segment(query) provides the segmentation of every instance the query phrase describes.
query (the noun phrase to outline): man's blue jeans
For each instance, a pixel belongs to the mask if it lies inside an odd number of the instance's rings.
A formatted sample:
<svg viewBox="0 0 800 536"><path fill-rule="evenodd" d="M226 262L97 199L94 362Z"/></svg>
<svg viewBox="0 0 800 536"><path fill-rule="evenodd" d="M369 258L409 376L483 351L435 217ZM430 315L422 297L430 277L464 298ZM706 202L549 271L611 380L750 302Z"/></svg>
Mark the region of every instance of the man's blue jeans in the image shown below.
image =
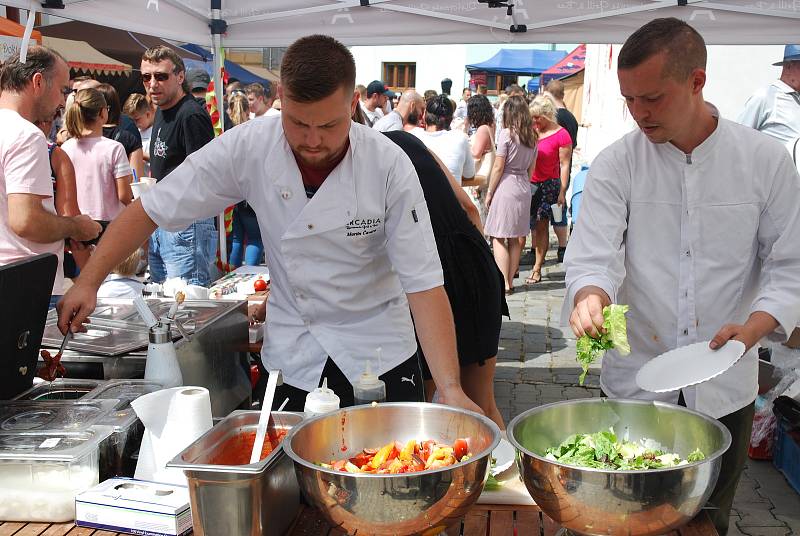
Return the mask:
<svg viewBox="0 0 800 536"><path fill-rule="evenodd" d="M251 266L260 264L261 259L264 250L257 218L253 211L248 209L241 209L237 206L234 210L233 216L231 237L232 239L232 245L230 255L230 264L235 267L241 267L244 255L244 264Z"/></svg>
<svg viewBox="0 0 800 536"><path fill-rule="evenodd" d="M195 222L185 230L175 233L157 229L150 238L149 245L149 267L152 282L162 283L167 279L179 277L188 283L207 287L213 282L212 275L218 245L217 241L218 235L214 225L214 220L211 218Z"/></svg>

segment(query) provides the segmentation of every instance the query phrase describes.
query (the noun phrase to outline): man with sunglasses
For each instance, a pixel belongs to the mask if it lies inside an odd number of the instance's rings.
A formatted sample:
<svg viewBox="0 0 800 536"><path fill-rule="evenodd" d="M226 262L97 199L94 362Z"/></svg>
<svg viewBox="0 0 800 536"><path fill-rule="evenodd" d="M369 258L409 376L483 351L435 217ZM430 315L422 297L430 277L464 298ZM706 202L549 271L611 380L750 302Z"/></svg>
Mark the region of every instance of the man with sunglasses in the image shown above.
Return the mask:
<svg viewBox="0 0 800 536"><path fill-rule="evenodd" d="M54 204L54 194L46 139L34 122L50 122L58 110L63 108L66 96L72 91L69 85L69 67L61 56L46 47L33 46L28 49L26 61L22 62L17 54L4 63L0 78L0 194L0 267L36 254L51 253L58 256L59 264L52 293L51 306L63 292L63 259L64 239L70 238L80 242L98 237L101 226L86 215L70 217L57 216Z"/></svg>
<svg viewBox="0 0 800 536"><path fill-rule="evenodd" d="M182 60L170 47L158 46L145 51L141 64L141 75L146 92L157 107L150 143L150 167L152 176L159 182L183 162L187 156L202 147L214 138L214 131L208 113L193 97L185 77L185 68ZM194 222L185 230L175 233L157 229L150 239L149 258L151 279L155 282L162 282L167 279L179 277L190 284L208 286L212 281L211 269L216 255L217 235L212 217Z"/></svg>

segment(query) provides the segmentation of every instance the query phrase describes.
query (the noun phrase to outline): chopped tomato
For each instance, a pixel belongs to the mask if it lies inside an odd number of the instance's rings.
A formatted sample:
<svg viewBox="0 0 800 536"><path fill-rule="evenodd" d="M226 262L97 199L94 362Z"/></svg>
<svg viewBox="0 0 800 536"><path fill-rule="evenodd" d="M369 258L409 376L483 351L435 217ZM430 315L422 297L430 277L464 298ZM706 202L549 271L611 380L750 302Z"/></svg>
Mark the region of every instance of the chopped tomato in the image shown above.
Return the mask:
<svg viewBox="0 0 800 536"><path fill-rule="evenodd" d="M457 460L461 460L465 456L468 454L468 445L466 439L460 438L455 440L453 444L454 455Z"/></svg>

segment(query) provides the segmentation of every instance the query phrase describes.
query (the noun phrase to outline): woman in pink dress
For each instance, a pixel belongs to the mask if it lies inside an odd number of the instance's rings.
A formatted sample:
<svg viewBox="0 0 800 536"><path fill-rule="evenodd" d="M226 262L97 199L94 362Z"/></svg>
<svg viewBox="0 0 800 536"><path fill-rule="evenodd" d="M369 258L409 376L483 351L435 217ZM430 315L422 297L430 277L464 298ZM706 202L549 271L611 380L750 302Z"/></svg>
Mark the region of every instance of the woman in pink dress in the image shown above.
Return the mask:
<svg viewBox="0 0 800 536"><path fill-rule="evenodd" d="M541 280L541 270L549 245L549 226L553 216L552 205L559 205L562 211L566 209L565 200L569 178L572 149L572 141L569 133L556 122L556 106L548 96L538 96L531 104L530 111L538 136L538 150L534 170L530 177L533 194L530 216L530 224L535 255L535 259L530 276L525 280L526 284L535 284Z"/></svg>
<svg viewBox="0 0 800 536"><path fill-rule="evenodd" d="M484 232L491 237L495 260L504 277L506 293L510 295L513 291L513 278L519 266L521 248L520 239L528 234L531 196L529 178L532 174L536 159L537 147L537 137L525 99L519 95L508 99L503 108L503 128L498 135L496 157L490 176L486 200L488 211Z"/></svg>

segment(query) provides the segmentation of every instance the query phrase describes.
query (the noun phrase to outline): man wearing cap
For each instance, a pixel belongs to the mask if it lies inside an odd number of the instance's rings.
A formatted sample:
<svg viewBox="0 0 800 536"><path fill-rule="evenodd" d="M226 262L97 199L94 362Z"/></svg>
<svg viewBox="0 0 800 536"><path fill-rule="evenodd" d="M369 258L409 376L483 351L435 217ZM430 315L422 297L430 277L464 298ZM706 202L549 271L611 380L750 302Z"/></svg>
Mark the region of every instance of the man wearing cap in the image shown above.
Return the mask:
<svg viewBox="0 0 800 536"><path fill-rule="evenodd" d="M206 104L205 98L210 81L210 77L208 73L201 69L189 69L186 74L186 80L192 95L199 104L205 108Z"/></svg>
<svg viewBox="0 0 800 536"><path fill-rule="evenodd" d="M756 129L775 138L784 143L793 155L798 155L797 145L800 135L800 60L800 45L785 45L784 59L772 65L782 67L781 77L769 85L760 89L748 99L738 119L739 123Z"/></svg>
<svg viewBox="0 0 800 536"><path fill-rule="evenodd" d="M389 89L382 81L374 80L367 87L366 93L367 99L361 103L363 112L366 116L368 126L372 126L384 115L383 110L387 100L395 97L395 93Z"/></svg>

